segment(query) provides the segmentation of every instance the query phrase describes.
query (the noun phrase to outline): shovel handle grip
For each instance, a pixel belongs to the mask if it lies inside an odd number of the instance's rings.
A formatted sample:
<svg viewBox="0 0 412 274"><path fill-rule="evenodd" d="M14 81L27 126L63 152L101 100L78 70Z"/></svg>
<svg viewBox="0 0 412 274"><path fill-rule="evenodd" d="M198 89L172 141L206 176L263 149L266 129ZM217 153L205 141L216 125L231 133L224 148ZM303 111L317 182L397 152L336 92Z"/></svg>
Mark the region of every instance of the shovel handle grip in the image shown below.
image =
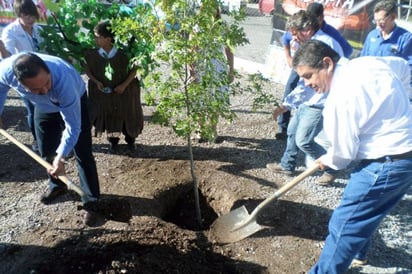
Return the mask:
<svg viewBox="0 0 412 274"><path fill-rule="evenodd" d="M278 198L285 193L302 181L307 177L319 170L320 165L316 162L313 166L307 169L303 172L297 176L291 181L286 184L280 188L273 194L267 198L256 207L251 214L251 216L254 216L259 213L260 210L266 206L275 199Z"/></svg>
<svg viewBox="0 0 412 274"><path fill-rule="evenodd" d="M9 140L25 152L40 164L47 169L53 168L52 167L52 165L42 158L37 154L16 139L5 131L5 130L0 128L0 133ZM72 182L71 182L69 178L63 175L59 175L58 177L62 182L66 184L68 188L73 190L83 197L87 197L82 189L76 185Z"/></svg>

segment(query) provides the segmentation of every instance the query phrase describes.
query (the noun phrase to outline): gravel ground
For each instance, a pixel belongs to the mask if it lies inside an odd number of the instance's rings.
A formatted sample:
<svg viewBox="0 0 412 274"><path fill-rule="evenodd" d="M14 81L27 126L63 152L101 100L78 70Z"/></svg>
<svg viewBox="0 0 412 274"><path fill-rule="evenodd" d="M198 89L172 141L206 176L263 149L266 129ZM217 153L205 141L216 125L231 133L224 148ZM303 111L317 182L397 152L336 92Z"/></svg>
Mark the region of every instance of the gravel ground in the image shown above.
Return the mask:
<svg viewBox="0 0 412 274"><path fill-rule="evenodd" d="M412 188L407 193L397 207L384 219L375 235L373 243L370 250L369 261L373 262L374 266L368 265L348 271L352 273L379 274L380 273L412 273L412 213L410 209L412 208ZM347 172L342 172L341 177L337 179L333 187L324 187L316 184L316 176L307 178L298 188L304 189L308 193L303 202L321 206L333 210L337 205L347 182ZM244 27L250 39L250 44L244 46L245 50L241 51L238 55L242 58L260 63L266 63L261 59L267 56L258 53L256 46L265 48L265 43L268 44L269 38L260 32L255 33L256 28L267 28L267 21L270 17L265 18L257 17L255 19L249 18ZM279 84L273 83L271 89L275 91L279 99L283 91L283 86ZM282 155L284 148L274 147L273 156ZM253 16L260 16L255 13L249 13ZM251 10L258 8L250 5ZM396 265L399 267L392 267Z"/></svg>
<svg viewBox="0 0 412 274"><path fill-rule="evenodd" d="M375 234L369 253L368 260L372 263L365 266L350 269L347 273L363 273L367 274L400 273L404 274L412 272L412 214L411 210L412 202L412 187L401 201L384 220ZM306 192L306 195L293 196L293 201L320 206L324 208L332 210L338 205L343 192L348 180L350 169L340 172L338 178L332 186L328 187L322 186L316 183L318 176L312 176L305 179L296 189ZM275 95L280 99L283 91L283 85L273 82L269 84L269 88L275 91ZM284 148L283 146L273 146L272 157L279 160ZM300 166L297 171L304 171L303 159L300 159ZM234 102L242 105L243 98ZM263 196L268 196L272 194L270 191ZM274 175L274 181L276 181L278 175Z"/></svg>

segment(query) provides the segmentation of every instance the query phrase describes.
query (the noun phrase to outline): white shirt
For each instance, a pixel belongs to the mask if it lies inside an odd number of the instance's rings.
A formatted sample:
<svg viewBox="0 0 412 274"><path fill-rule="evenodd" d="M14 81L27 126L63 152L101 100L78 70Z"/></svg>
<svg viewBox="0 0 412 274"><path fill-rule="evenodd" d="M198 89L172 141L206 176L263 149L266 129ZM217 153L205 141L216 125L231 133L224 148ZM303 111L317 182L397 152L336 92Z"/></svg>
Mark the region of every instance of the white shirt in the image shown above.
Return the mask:
<svg viewBox="0 0 412 274"><path fill-rule="evenodd" d="M1 40L2 40L7 51L9 51L11 55L21 52L26 51L30 51L39 52L38 48L39 44L43 41L39 33L39 29L40 27L36 24L33 25L33 31L31 36L25 31L19 22L18 18L3 29L2 34Z"/></svg>
<svg viewBox="0 0 412 274"><path fill-rule="evenodd" d="M408 64L404 59L396 57L361 57L349 61L343 57L338 63L334 73L329 93L323 112L325 133L328 140L331 144L326 154L320 158L322 163L334 169L342 169L348 166L351 161L365 159L374 159L389 155L395 155L405 153L412 150L412 108L408 99L410 76Z"/></svg>

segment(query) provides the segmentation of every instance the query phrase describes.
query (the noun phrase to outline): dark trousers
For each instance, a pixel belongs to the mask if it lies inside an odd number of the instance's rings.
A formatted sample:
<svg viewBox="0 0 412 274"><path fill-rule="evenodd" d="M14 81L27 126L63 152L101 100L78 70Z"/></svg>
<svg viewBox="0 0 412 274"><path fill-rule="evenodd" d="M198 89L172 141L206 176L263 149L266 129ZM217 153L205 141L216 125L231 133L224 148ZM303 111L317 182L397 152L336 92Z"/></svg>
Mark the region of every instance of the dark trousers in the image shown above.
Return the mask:
<svg viewBox="0 0 412 274"><path fill-rule="evenodd" d="M99 184L96 163L92 151L91 125L90 125L86 94L81 97L81 132L74 148L75 157L80 180L80 186L84 192L90 196L90 198L99 198L100 194ZM42 113L35 107L34 117L36 133L40 154L42 158L51 163L56 155L56 150L60 143L62 137L62 133L65 128L64 122L59 112L55 113ZM64 185L64 183L58 179L56 179L49 175L50 188Z"/></svg>
<svg viewBox="0 0 412 274"><path fill-rule="evenodd" d="M287 83L286 83L283 97L282 102L295 88L299 80L299 76L296 71L292 69L289 76ZM291 115L291 111L287 111L282 114L278 116L277 123L278 123L279 131L284 132L286 132L290 119Z"/></svg>

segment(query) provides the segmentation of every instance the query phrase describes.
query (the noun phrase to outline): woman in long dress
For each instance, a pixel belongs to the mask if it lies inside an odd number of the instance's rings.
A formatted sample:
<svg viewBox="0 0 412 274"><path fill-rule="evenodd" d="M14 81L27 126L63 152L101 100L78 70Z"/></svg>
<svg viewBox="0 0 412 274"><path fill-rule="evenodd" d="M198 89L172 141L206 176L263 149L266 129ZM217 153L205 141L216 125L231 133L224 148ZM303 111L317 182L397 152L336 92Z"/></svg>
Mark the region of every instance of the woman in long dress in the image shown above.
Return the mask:
<svg viewBox="0 0 412 274"><path fill-rule="evenodd" d="M113 149L117 148L122 132L129 148L134 150L136 137L142 132L143 126L143 113L141 105L140 92L140 84L135 71L129 67L129 59L125 53L113 45L114 39L109 22L101 22L94 29L95 38L98 48L86 51L85 56L87 64L86 72L89 78L88 85L88 94L89 98L91 123L94 127L95 136L100 136L105 134Z"/></svg>

